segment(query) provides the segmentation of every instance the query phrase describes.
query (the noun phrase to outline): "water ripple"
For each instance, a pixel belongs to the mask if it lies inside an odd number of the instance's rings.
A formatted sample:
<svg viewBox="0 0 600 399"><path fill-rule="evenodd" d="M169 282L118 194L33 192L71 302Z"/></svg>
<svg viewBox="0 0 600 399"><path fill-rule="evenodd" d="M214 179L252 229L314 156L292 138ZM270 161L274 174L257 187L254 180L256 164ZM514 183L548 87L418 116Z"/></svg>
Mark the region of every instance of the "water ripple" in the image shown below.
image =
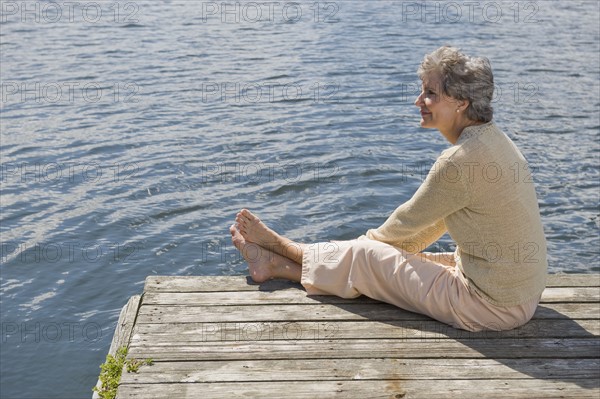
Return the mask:
<svg viewBox="0 0 600 399"><path fill-rule="evenodd" d="M418 109L412 104L420 88L416 70L424 53L448 42L461 46L468 52L489 57L494 67L497 97L494 103L496 122L516 141L532 167L548 244L551 271L600 272L599 144L599 5L595 2L539 2L538 23L525 23L513 15L514 4L507 1L505 17L497 24L483 20L434 23L413 17L403 18L401 1L342 2L335 24L316 21L308 7L300 23L274 21L223 23L218 15L203 22L201 2L155 2L115 3L97 23L83 21L44 23L8 16L0 34L2 50L1 154L2 321L29 326L74 323L102 326L102 336L95 341L23 342L13 336L3 343L1 397L87 397L96 381L120 309L130 295L139 294L148 274L213 275L246 273L246 266L229 242L227 229L240 207L251 207L276 229L300 241L353 238L382 223L394 208L412 196L437 156L449 144L436 132L418 128ZM55 358L70 359L68 370L55 367ZM451 247L451 240L445 235L440 247ZM123 13L115 20L116 4Z"/></svg>

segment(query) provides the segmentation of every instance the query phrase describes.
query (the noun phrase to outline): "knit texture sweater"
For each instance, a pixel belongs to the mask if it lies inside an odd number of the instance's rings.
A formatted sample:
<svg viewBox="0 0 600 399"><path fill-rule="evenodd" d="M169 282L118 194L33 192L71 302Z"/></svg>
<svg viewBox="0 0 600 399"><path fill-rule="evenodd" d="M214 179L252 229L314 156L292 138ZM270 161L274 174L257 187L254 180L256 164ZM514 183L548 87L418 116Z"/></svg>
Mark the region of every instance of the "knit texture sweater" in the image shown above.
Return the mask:
<svg viewBox="0 0 600 399"><path fill-rule="evenodd" d="M510 306L519 305L540 296L545 287L547 268L546 244L532 176L526 160L511 139L492 122L466 127L459 137L455 145L443 151L412 198L397 208L379 228L368 230L366 234L368 238L387 243L412 254L421 252L447 232L457 245L454 255L457 265L469 281L470 287L496 306Z"/></svg>

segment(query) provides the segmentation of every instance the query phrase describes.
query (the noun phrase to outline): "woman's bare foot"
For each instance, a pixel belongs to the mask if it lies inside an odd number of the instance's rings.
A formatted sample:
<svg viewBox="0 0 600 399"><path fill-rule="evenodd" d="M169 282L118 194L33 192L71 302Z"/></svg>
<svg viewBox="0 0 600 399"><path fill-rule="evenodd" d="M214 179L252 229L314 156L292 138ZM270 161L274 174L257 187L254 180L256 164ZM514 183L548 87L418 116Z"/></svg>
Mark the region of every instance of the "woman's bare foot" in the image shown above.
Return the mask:
<svg viewBox="0 0 600 399"><path fill-rule="evenodd" d="M239 230L243 237L250 241L258 244L266 248L279 244L281 240L281 236L269 228L255 215L247 209L242 209L236 216L236 222L238 225Z"/></svg>
<svg viewBox="0 0 600 399"><path fill-rule="evenodd" d="M289 259L268 250L255 243L246 240L235 225L231 225L230 230L233 244L240 252L248 264L250 275L254 282L261 283L274 278L282 278L294 281L299 282L301 277L301 266Z"/></svg>
<svg viewBox="0 0 600 399"><path fill-rule="evenodd" d="M236 224L242 236L249 242L256 243L262 247L288 258L302 265L303 245L292 241L280 235L268 227L255 215L247 209L242 209L236 216Z"/></svg>

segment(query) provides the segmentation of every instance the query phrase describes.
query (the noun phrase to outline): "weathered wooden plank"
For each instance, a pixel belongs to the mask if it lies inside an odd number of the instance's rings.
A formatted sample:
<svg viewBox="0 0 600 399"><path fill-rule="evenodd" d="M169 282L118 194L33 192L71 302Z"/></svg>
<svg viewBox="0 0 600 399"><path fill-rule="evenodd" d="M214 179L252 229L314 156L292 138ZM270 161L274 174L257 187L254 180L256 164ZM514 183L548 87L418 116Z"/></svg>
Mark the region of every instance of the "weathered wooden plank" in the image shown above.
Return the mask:
<svg viewBox="0 0 600 399"><path fill-rule="evenodd" d="M597 303L551 303L547 304L543 304L538 306L533 317L535 319L565 319L578 320L589 319L598 320L600 317L600 305Z"/></svg>
<svg viewBox="0 0 600 399"><path fill-rule="evenodd" d="M144 304L151 305L155 304L164 305L172 305L185 303L190 306L207 305L211 306L216 305L265 305L288 304L318 304L322 303L335 304L364 303L381 303L377 301L364 296L353 299L346 299L335 296L307 296L305 291L297 289L288 289L277 291L243 291L221 292L188 292L184 293L162 292L151 292L146 294L144 300Z"/></svg>
<svg viewBox="0 0 600 399"><path fill-rule="evenodd" d="M207 322L169 324L136 324L131 340L138 343L147 342L184 342L191 343L228 340L234 338L238 340L269 340L308 339L330 338L335 339L355 339L359 338L378 339L388 338L397 339L423 339L446 338L460 339L471 338L503 338L507 339L524 338L587 338L600 335L600 320L533 320L521 327L507 331L487 331L475 333L457 329L433 320L416 321L380 322L376 321L292 322L243 322L239 323Z"/></svg>
<svg viewBox="0 0 600 399"><path fill-rule="evenodd" d="M140 306L141 298L140 294L131 297L123 307L120 313L108 354L115 356L118 349L123 346L128 346L132 333L138 310ZM95 391L93 394L93 399L97 399L101 396ZM96 387L101 388L102 386L101 381L98 379Z"/></svg>
<svg viewBox="0 0 600 399"><path fill-rule="evenodd" d="M109 351L109 354L114 355L119 348L123 346L128 346L132 333L137 314L139 310L141 299L141 295L135 295L130 298L126 305L122 308L111 344Z"/></svg>
<svg viewBox="0 0 600 399"><path fill-rule="evenodd" d="M206 306L223 305L245 305L258 304L262 305L281 304L317 304L321 303L336 304L361 303L376 303L378 302L365 296L355 299L345 299L335 296L308 296L302 291L294 289L268 292L258 291L212 292L179 293L167 292L148 292L144 298L144 304L175 305L184 304L188 306L195 306L202 305ZM562 288L547 288L542 295L541 303L574 302L600 302L600 289L592 287L566 287Z"/></svg>
<svg viewBox="0 0 600 399"><path fill-rule="evenodd" d="M271 382L267 384L263 382L214 383L200 384L196 383L176 384L124 384L119 387L118 399L170 399L174 398L181 399L222 399L225 395L229 398L316 398L323 399L334 398L413 399L466 398L496 399L517 398L544 398L548 399L581 398L598 398L600 392L598 388L584 388L590 384L588 380L536 380L532 379L514 380L494 380L476 383L472 380L430 380L426 381L412 380L406 381L393 379L389 380L344 381L326 381L311 383L291 381Z"/></svg>
<svg viewBox="0 0 600 399"><path fill-rule="evenodd" d="M543 293L540 302L543 303L570 302L600 302L600 287L554 287L552 288L546 288Z"/></svg>
<svg viewBox="0 0 600 399"><path fill-rule="evenodd" d="M146 279L145 286L145 292L210 292L219 291L223 292L238 291L273 291L292 288L297 289L303 289L300 284L282 280L274 280L261 284L252 283L248 276L150 276ZM571 274L561 273L559 274L549 274L547 280L547 287L600 287L600 274Z"/></svg>
<svg viewBox="0 0 600 399"><path fill-rule="evenodd" d="M371 358L359 359L304 359L188 362L157 362L151 367L144 367L137 374L132 373L124 375L121 384L138 383L185 383L263 381L300 381L397 379L402 380L461 379L484 380L537 378L568 379L592 379L600 385L600 359L504 359L499 361L490 359L375 359Z"/></svg>
<svg viewBox="0 0 600 399"><path fill-rule="evenodd" d="M282 305L262 306L258 305L236 306L195 306L175 305L163 306L145 305L141 307L138 317L138 323L186 323L202 321L239 322L290 321L314 321L369 320L386 321L431 320L426 316L406 311L391 305L379 303L367 304L357 303L341 305L320 304L316 305ZM594 303L584 304L562 303L540 305L533 316L537 319L598 319L600 315L600 304Z"/></svg>
<svg viewBox="0 0 600 399"><path fill-rule="evenodd" d="M285 289L303 289L300 284L284 280L273 280L260 284L253 283L249 276L150 276L146 278L144 292L213 292L217 291L221 292L244 291L275 291Z"/></svg>
<svg viewBox="0 0 600 399"><path fill-rule="evenodd" d="M600 287L600 274L598 273L584 274L556 273L554 274L549 274L547 278L547 287L581 287L585 286L590 287Z"/></svg>
<svg viewBox="0 0 600 399"><path fill-rule="evenodd" d="M177 323L196 322L200 320L210 321L233 322L292 321L307 320L317 321L334 320L427 320L426 316L408 312L386 304L349 304L343 307L325 304L313 305L298 305L292 304L267 306L256 305L240 306L196 306L192 307L171 305L167 306L142 306L138 319L138 323Z"/></svg>
<svg viewBox="0 0 600 399"><path fill-rule="evenodd" d="M473 333L452 328L423 316L363 297L349 300L331 296L308 297L300 284L276 280L259 285L250 283L246 276L190 277L149 277L146 281L146 292L138 313L135 329L130 338L130 357L155 359L155 366L142 367L139 374L124 374L118 398L203 397L250 397L446 397L599 397L600 391L600 275L557 274L548 276L548 284L533 320L524 326L510 331Z"/></svg>
<svg viewBox="0 0 600 399"><path fill-rule="evenodd" d="M131 356L138 358L150 358L160 361L169 361L242 360L328 358L428 358L542 358L550 359L571 358L600 358L600 339L524 339L464 339L460 340L446 339L429 340L385 339L376 340L360 339L332 340L328 339L312 340L291 339L287 341L249 341L233 340L183 345L179 343L167 342L144 344L131 341L130 350Z"/></svg>

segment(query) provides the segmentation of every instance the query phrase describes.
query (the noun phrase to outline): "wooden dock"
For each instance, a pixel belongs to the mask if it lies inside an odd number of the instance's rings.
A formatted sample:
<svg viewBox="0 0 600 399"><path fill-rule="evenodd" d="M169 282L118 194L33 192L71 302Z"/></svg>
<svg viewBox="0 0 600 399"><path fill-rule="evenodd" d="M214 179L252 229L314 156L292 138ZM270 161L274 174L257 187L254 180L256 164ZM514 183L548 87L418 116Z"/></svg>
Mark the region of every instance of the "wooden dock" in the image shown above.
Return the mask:
<svg viewBox="0 0 600 399"><path fill-rule="evenodd" d="M130 358L155 360L153 365L141 367L138 373L123 373L117 395L118 399L181 398L436 398L447 397L470 398L600 398L600 274L558 274L549 276L549 283L533 320L521 328L510 331L473 333L457 330L426 317L362 297L352 301L330 296L307 297L301 285L282 281L273 281L260 285L250 284L246 277L148 277L143 295L132 298L122 311L112 347L128 344Z"/></svg>

